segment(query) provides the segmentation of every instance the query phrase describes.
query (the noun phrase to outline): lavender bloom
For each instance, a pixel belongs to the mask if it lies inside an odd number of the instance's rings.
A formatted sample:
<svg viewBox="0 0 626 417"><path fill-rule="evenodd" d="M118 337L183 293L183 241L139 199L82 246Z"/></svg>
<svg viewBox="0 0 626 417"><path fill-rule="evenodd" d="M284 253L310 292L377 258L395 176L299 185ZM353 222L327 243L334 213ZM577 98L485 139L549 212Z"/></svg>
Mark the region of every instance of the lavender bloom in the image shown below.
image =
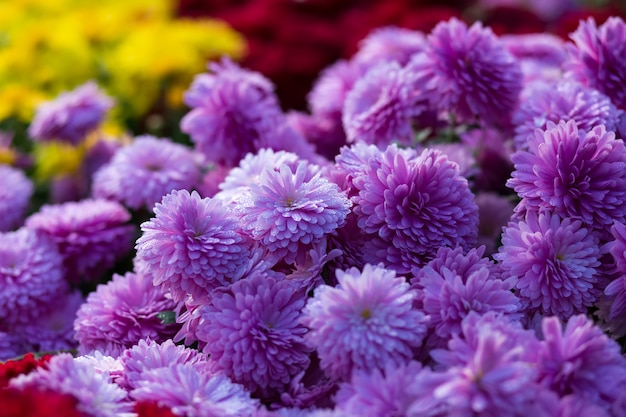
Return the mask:
<svg viewBox="0 0 626 417"><path fill-rule="evenodd" d="M384 147L395 141L407 145L411 145L414 137L413 124L415 120L426 108L426 101L416 87L414 73L403 68L396 62L388 62L376 66L370 70L357 81L346 97L342 119L348 142L362 141Z"/></svg>
<svg viewBox="0 0 626 417"><path fill-rule="evenodd" d="M475 243L477 235L478 211L466 179L459 174L458 167L438 151L426 149L416 159L408 159L394 147L389 147L381 157L381 165L377 168L373 163L365 174L353 179L353 183L360 193L352 199L356 204L354 211L359 218L358 225L367 233L377 234L384 240L391 243L396 247L427 258L432 257L439 247L461 245L469 248Z"/></svg>
<svg viewBox="0 0 626 417"><path fill-rule="evenodd" d="M315 82L311 91L307 97L311 111L315 115L321 115L340 120L343 110L346 97L358 79L363 75L363 71L359 66L352 62L340 60L323 70L320 76Z"/></svg>
<svg viewBox="0 0 626 417"><path fill-rule="evenodd" d="M87 415L95 417L134 417L135 413L131 413L132 403L126 401L127 394L122 388L109 381L109 376L107 372L97 372L89 362L75 360L70 354L62 353L54 356L48 363L46 368L40 367L26 375L20 375L10 381L10 386L18 388L25 388L30 387L72 395L78 400L77 409Z"/></svg>
<svg viewBox="0 0 626 417"><path fill-rule="evenodd" d="M277 280L265 274L257 273L228 287L215 291L210 302L200 308L201 321L196 332L199 339L206 343L204 350L210 357L211 370L224 372L234 381L242 384L251 392L264 397L282 390L290 381L292 377L305 369L309 364L309 349L302 339L307 330L299 321L306 300L304 292L287 280Z"/></svg>
<svg viewBox="0 0 626 417"><path fill-rule="evenodd" d="M130 215L124 207L115 202L96 199L88 199L77 202L69 202L58 205L45 205L36 213L30 216L26 221L26 227L47 234L58 246L60 252L64 259L64 265L66 269L66 277L70 282L95 281L108 269L130 252L135 232L135 226L126 223L130 220Z"/></svg>
<svg viewBox="0 0 626 417"><path fill-rule="evenodd" d="M174 414L184 416L211 417L248 417L258 406L257 401L252 399L242 386L233 383L224 375L212 375L200 372L194 367L189 364L177 364L170 367L158 368L145 372L145 379L139 381L139 387L133 390L130 395L137 401L145 401L156 402L159 406L171 409Z"/></svg>
<svg viewBox="0 0 626 417"><path fill-rule="evenodd" d="M422 32L391 26L376 29L359 43L359 49L353 58L353 62L358 65L365 68L370 68L382 62L396 62L402 66L406 65L414 54L423 51L426 47L426 37Z"/></svg>
<svg viewBox="0 0 626 417"><path fill-rule="evenodd" d="M626 148L622 140L616 140L614 132L607 132L605 126L597 126L589 131L579 130L575 121L561 122L557 125L548 122L546 131L536 130L534 138L529 139L529 151L519 151L511 156L516 168L506 185L515 190L530 210L542 207L550 208L563 217L578 219L598 229L606 228L615 221L623 221L626 216Z"/></svg>
<svg viewBox="0 0 626 417"><path fill-rule="evenodd" d="M343 383L340 388L335 398L337 404L336 410L342 413L341 415L357 416L366 414L372 416L383 417L408 416L408 410L416 396L414 391L415 381L422 368L419 362L412 361L395 368L390 368L383 374L377 368L370 372L354 371L350 383Z"/></svg>
<svg viewBox="0 0 626 417"><path fill-rule="evenodd" d="M501 280L498 274L493 272L495 268L487 259L481 257L484 249L470 251L467 255L463 256L460 248L453 250L446 248L441 248L438 252L436 257L423 268L419 270L412 281L413 285L418 291L418 302L425 314L429 315L430 319L428 324L439 338L446 341L451 335L460 333L462 320L471 312L482 314L492 311L512 315L513 319L519 315L520 303L516 296L510 291L514 284L514 280Z"/></svg>
<svg viewBox="0 0 626 417"><path fill-rule="evenodd" d="M619 337L626 335L626 226L622 223L617 222L611 227L611 232L614 239L609 245L609 250L614 262L617 277L607 285L604 291L605 297L600 304L598 314L605 322L605 326L614 336Z"/></svg>
<svg viewBox="0 0 626 417"><path fill-rule="evenodd" d="M0 320L6 324L27 323L32 320L37 320L49 312L55 302L67 292L68 288L64 275L61 256L55 244L49 237L28 229L20 229L15 232L0 233Z"/></svg>
<svg viewBox="0 0 626 417"><path fill-rule="evenodd" d="M536 129L546 130L548 122L568 121L572 120L576 122L579 130L588 131L599 125L604 125L608 131L615 131L621 112L613 105L608 97L596 90L585 86L577 82L569 80L556 82L537 82L529 84L522 93L523 100L513 116L513 123L516 127L514 141L516 150L528 150L528 140L532 140Z"/></svg>
<svg viewBox="0 0 626 417"><path fill-rule="evenodd" d="M88 82L70 92L63 93L54 100L42 104L38 107L37 112L29 128L28 134L34 139L43 141L60 140L76 145L83 141L88 133L96 129L109 109L113 107L114 102L111 98L102 93L94 82Z"/></svg>
<svg viewBox="0 0 626 417"><path fill-rule="evenodd" d="M614 341L610 339L584 315L570 317L564 329L556 317L544 318L542 325L545 342L538 363L539 380L543 386L554 391L560 395L572 394L583 397L596 404L603 406L609 406L622 395L622 387L626 380L626 361L620 352L620 346Z"/></svg>
<svg viewBox="0 0 626 417"><path fill-rule="evenodd" d="M293 169L295 169L299 160L298 156L294 153L269 149L263 149L259 150L256 154L249 153L240 161L238 166L231 169L219 186L220 191L215 197L228 202L237 200L243 192L250 190L251 184L257 183L263 171L267 169L279 170L281 166L287 165ZM311 164L307 167L314 167Z"/></svg>
<svg viewBox="0 0 626 417"><path fill-rule="evenodd" d="M566 74L588 86L596 89L610 97L614 104L619 108L626 110L626 23L620 17L611 17L598 28L594 19L590 18L585 22L581 21L576 31L570 35L575 45L569 44L569 60L564 64Z"/></svg>
<svg viewBox="0 0 626 417"><path fill-rule="evenodd" d="M480 22L476 22L469 28L459 20L453 18L448 21L439 23L427 38L428 45L425 52L416 54L408 65L408 70L416 73L421 81L421 87L427 92L433 106L444 112L453 113L459 121L472 121L476 117L489 124L508 124L511 112L515 109L522 86L522 73L519 64L500 42L489 28L484 28Z"/></svg>
<svg viewBox="0 0 626 417"><path fill-rule="evenodd" d="M143 234L137 241L136 247L138 261L143 263L145 272L153 276L153 285L163 285L165 289L170 291L175 302L183 301L189 293L197 302L206 299L210 291L219 286L228 284L240 278L250 253L250 245L246 237L241 234L239 225L218 200L206 198L202 199L196 191L190 193L185 190L178 190L166 195L161 202L156 204L154 209L155 217L141 225Z"/></svg>
<svg viewBox="0 0 626 417"><path fill-rule="evenodd" d="M504 276L518 280L515 286L522 301L530 311L536 310L566 318L576 313L585 312L597 299L600 291L597 287L601 253L598 240L588 228L584 227L581 221L568 218L562 219L556 214L543 211L538 213L530 209L522 222L512 222L504 230L499 253L494 256L500 263Z"/></svg>
<svg viewBox="0 0 626 417"><path fill-rule="evenodd" d="M23 338L13 332L0 331L0 362L3 362L15 358L28 352L32 351L32 349L26 342Z"/></svg>
<svg viewBox="0 0 626 417"><path fill-rule="evenodd" d="M504 416L519 417L530 415L550 416L548 411L553 405L555 398L551 396L544 400L541 387L536 382L537 372L532 363L528 362L524 346L513 346L506 332L500 332L489 326L481 326L476 329L475 346L469 354L467 362L463 365L451 367L442 375L444 379L435 386L431 386L434 400L444 404L444 410L435 416L473 416L496 417Z"/></svg>
<svg viewBox="0 0 626 417"><path fill-rule="evenodd" d="M320 176L320 172L312 176L306 162L300 162L294 171L289 165L282 165L279 170L267 169L260 175L258 184L250 184L250 190L241 197L237 203L235 210L241 220L241 227L253 240L258 241L278 258L286 257L286 263L292 263L303 245L315 244L321 240L323 236L342 226L349 211L351 203L335 184Z"/></svg>
<svg viewBox="0 0 626 417"><path fill-rule="evenodd" d="M87 300L78 311L74 326L79 344L79 351L84 354L96 351L115 357L119 356L124 349L133 346L141 340L147 338L160 342L172 337L177 332L177 327L163 323L158 314L164 311L170 311L174 309L175 305L171 299L166 298L162 287L153 286L151 278L143 275L129 272L123 276L114 274L112 280L105 285L99 285L96 290L88 295Z"/></svg>
<svg viewBox="0 0 626 417"><path fill-rule="evenodd" d="M412 357L412 349L419 347L426 331L424 314L414 309L412 305L415 294L403 278L397 277L393 271L366 264L362 272L355 268L344 271L336 270L338 283L337 287L322 285L316 288L314 297L308 301L302 321L311 330L305 337L309 344L317 349L321 367L327 375L334 379L348 379L355 368L368 371L406 364Z"/></svg>
<svg viewBox="0 0 626 417"><path fill-rule="evenodd" d="M79 291L75 291L56 298L55 302L50 311L46 314L35 321L29 322L23 327L19 327L18 332L22 334L31 347L30 351L47 352L75 349L78 344L75 338L75 334L73 326L77 311L84 302L84 298Z"/></svg>
<svg viewBox="0 0 626 417"><path fill-rule="evenodd" d="M146 135L137 137L132 144L117 151L110 163L101 168L94 176L92 194L96 197L117 201L132 209L144 208L149 210L167 194L174 190L185 189L189 190L196 186L200 178L200 172L196 155L187 147L172 142L168 139L155 137Z"/></svg>
<svg viewBox="0 0 626 417"><path fill-rule="evenodd" d="M185 95L185 102L193 109L181 120L181 129L190 135L198 150L211 161L229 166L235 166L244 155L265 147L271 147L277 149L300 149L305 153L310 152L302 137L286 127L285 119L273 90L272 83L260 74L243 69L231 61L225 59L220 63L212 63L209 67L213 73L198 75Z"/></svg>
<svg viewBox="0 0 626 417"><path fill-rule="evenodd" d="M143 339L136 345L123 351L119 358L123 371L118 384L123 387L130 389L134 389L139 387L141 381L145 379L145 373L155 369L172 367L181 364L188 364L188 366L194 368L200 373L207 370L207 362L206 357L196 350L174 345L171 339L167 340L160 344L150 339Z"/></svg>
<svg viewBox="0 0 626 417"><path fill-rule="evenodd" d="M567 59L567 54L565 50L565 42L557 36L547 33L532 33L530 34L517 34L501 35L500 40L509 52L518 59L535 61L545 66L558 67Z"/></svg>
<svg viewBox="0 0 626 417"><path fill-rule="evenodd" d="M29 202L34 190L33 184L22 171L7 165L0 164L0 232L4 232L9 231L21 225L29 205Z"/></svg>
<svg viewBox="0 0 626 417"><path fill-rule="evenodd" d="M334 116L322 115L311 115L296 111L291 111L286 114L287 123L310 143L314 146L316 153L327 160L332 160L339 152L340 148L346 144L346 138L341 119L341 114Z"/></svg>

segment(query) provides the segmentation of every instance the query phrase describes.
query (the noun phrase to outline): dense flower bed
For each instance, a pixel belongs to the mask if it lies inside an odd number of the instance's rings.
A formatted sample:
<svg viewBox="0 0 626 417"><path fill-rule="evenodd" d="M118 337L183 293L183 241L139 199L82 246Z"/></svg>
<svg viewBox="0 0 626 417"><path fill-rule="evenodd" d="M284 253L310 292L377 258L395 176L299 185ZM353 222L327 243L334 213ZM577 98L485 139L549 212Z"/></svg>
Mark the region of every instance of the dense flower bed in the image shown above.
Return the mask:
<svg viewBox="0 0 626 417"><path fill-rule="evenodd" d="M148 135L114 141L99 130L114 103L96 84L87 83L38 107L27 134L31 141L49 146L39 158L49 161L53 147L79 152L59 152L52 171L72 157L82 182L69 193L64 182L51 182L57 189L41 190L19 166L27 151L6 143L14 164L0 165L0 358L0 402L4 415L149 416L626 416L626 360L621 351L626 330L626 22L615 16L600 25L592 19L581 21L568 42L547 34L497 36L490 28L452 18L440 22L429 33L395 27L380 28L367 36L351 59L339 60L321 73L307 98L310 113L283 111L271 80L224 57L195 78L183 96L190 109L179 125L192 145ZM38 359L27 352L54 354Z"/></svg>

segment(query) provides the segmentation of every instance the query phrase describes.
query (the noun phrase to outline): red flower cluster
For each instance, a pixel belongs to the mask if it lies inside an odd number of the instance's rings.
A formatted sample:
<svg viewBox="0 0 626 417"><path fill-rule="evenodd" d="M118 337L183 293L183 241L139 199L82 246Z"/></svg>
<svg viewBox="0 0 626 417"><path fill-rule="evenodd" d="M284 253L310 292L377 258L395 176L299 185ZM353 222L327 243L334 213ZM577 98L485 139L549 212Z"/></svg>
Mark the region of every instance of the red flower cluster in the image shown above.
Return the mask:
<svg viewBox="0 0 626 417"><path fill-rule="evenodd" d="M150 402L139 402L135 404L134 411L137 413L138 417L176 417L176 415L169 409L165 407L159 407L156 403Z"/></svg>
<svg viewBox="0 0 626 417"><path fill-rule="evenodd" d="M73 396L59 393L32 389L19 390L11 388L2 388L0 391L1 416L6 417L55 417L59 416L68 417L85 417L85 415L76 409L77 401Z"/></svg>
<svg viewBox="0 0 626 417"><path fill-rule="evenodd" d="M373 29L381 26L392 25L428 32L439 22L454 16L463 16L467 21L480 20L493 28L495 33L525 33L549 31L565 37L576 28L580 19L592 15L600 25L610 15L624 15L625 11L612 6L599 9L581 9L569 10L547 22L530 9L522 7L525 3L520 0L520 7L483 7L481 0L244 0L179 0L179 15L184 16L213 16L223 19L248 38L249 52L243 66L261 72L276 84L281 103L285 109L303 109L307 106L305 98L320 70L342 57L347 58L354 53L359 42ZM617 5L622 0L613 0Z"/></svg>
<svg viewBox="0 0 626 417"><path fill-rule="evenodd" d="M22 374L27 374L33 370L41 366L45 366L52 356L53 355L45 355L37 359L32 353L28 353L21 358L16 360L10 360L4 363L0 362L0 389L7 387L10 379ZM2 403L1 399L0 403Z"/></svg>

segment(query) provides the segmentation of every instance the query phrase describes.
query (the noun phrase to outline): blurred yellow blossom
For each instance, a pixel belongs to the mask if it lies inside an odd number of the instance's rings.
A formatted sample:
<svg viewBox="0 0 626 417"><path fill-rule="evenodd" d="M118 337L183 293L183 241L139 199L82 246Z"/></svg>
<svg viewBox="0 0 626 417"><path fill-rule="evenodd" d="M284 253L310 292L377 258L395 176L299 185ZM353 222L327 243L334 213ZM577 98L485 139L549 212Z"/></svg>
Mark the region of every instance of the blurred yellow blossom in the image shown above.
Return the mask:
<svg viewBox="0 0 626 417"><path fill-rule="evenodd" d="M0 121L12 116L26 122L30 120L37 105L43 100L52 99L60 93L72 89L88 80L95 80L109 94L116 98L125 119L143 117L154 107L182 105L182 93L195 74L204 71L207 61L226 54L239 59L245 52L245 39L223 22L209 19L187 20L175 18L175 0L110 0L99 2L86 0L0 0Z"/></svg>

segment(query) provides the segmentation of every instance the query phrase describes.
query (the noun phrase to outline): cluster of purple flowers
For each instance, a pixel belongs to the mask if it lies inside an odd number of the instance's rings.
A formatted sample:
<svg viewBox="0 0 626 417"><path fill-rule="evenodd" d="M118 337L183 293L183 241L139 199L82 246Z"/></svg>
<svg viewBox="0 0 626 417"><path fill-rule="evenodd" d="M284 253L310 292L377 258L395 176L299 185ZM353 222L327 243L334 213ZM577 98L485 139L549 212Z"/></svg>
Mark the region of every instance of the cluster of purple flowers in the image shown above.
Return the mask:
<svg viewBox="0 0 626 417"><path fill-rule="evenodd" d="M34 186L12 166L0 171L0 267L0 360L32 350L76 349L80 355L58 354L44 367L10 381L14 389L36 388L74 395L80 411L90 416L135 416L134 403L151 402L180 416L579 416L622 416L626 414L626 360L617 341L626 335L626 133L626 23L614 17L599 27L593 21L581 22L570 43L526 36L499 37L479 23L469 26L456 19L441 23L429 34L393 28L376 31L365 39L358 54L325 70L309 95L311 114L282 112L269 80L228 60L209 65L209 73L198 75L184 98L191 109L180 125L193 141L193 149L164 138L141 136L116 150L91 176L91 199L44 206L24 220ZM87 86L45 107L45 117L55 122L55 137L76 143L98 124L107 103ZM130 219L145 218L139 233Z"/></svg>

